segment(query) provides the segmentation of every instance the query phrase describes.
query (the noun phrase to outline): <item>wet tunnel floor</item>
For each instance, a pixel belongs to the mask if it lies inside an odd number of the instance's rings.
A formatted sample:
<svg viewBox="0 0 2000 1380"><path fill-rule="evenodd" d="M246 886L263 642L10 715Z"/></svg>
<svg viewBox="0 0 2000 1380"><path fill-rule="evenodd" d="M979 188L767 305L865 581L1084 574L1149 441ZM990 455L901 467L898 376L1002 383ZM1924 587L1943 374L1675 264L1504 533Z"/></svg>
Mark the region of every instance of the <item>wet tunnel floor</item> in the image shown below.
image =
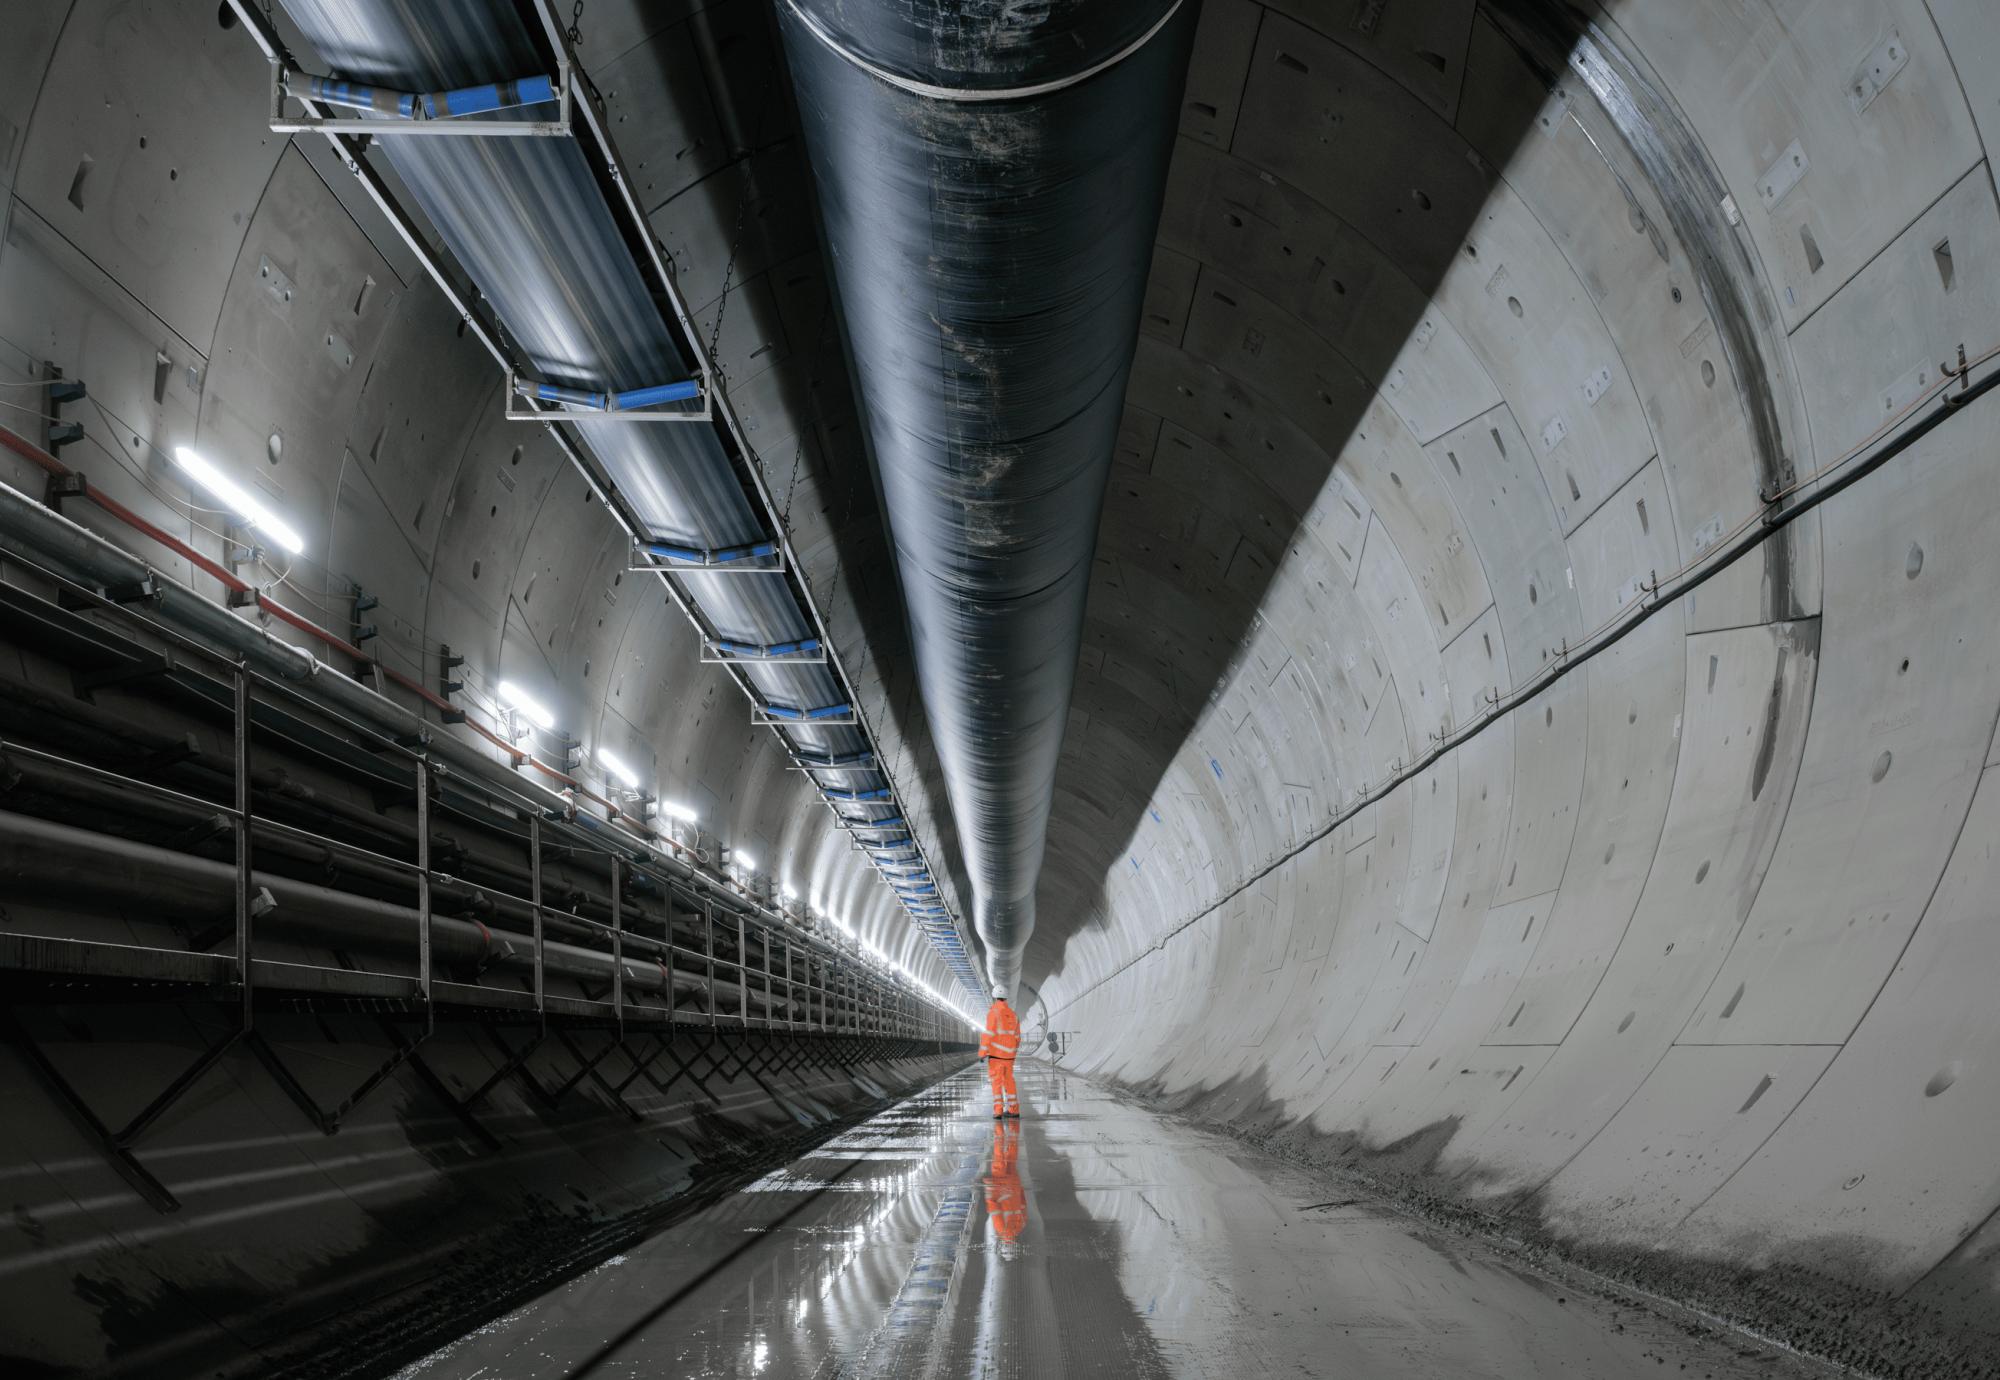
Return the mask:
<svg viewBox="0 0 2000 1380"><path fill-rule="evenodd" d="M1526 1377L1659 1375L1721 1377L1827 1374L1728 1334L1697 1336L1675 1318L1540 1277L1487 1247L1431 1231L1375 1205L1330 1193L1324 1180L1223 1137L1154 1113L1100 1086L1040 1064L1022 1064L1023 1121L994 1123L977 1066L896 1106L766 1178L403 1370L406 1380L621 1380L670 1376L956 1377L1177 1376Z"/></svg>

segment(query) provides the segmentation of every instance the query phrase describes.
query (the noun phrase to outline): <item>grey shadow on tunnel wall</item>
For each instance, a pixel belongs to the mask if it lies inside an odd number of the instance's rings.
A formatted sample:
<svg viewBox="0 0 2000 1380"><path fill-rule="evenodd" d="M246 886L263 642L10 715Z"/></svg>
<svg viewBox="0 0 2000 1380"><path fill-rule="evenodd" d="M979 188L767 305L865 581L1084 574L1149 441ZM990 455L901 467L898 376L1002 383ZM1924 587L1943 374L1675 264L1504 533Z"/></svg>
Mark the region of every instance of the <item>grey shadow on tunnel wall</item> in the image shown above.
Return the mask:
<svg viewBox="0 0 2000 1380"><path fill-rule="evenodd" d="M1395 390L1391 375L1452 264L1475 254L1479 219L1508 159L1556 102L1468 111L1463 82L1481 25L1542 92L1561 96L1584 81L1569 64L1580 43L1622 65L1615 41L1575 8L1546 0L1484 0L1465 9L1455 54L1419 53L1458 89L1451 121L1374 66L1331 17L1317 35L1279 11L1263 11L1252 40L1228 45L1203 17L1123 428L1099 537L1078 690L1064 747L1027 975L1042 984L1064 972L1071 938L1110 926L1109 876L1139 862L1138 835L1179 806L1167 775L1210 701L1225 693L1280 563L1293 551L1349 440L1365 441L1369 404ZM1784 448L1760 321L1767 309L1733 264L1692 263L1724 334L1767 477L1781 464ZM1338 204L1321 204L1261 166L1286 158L1327 160L1351 193ZM1668 210L1702 194L1701 167L1634 145ZM1267 342L1234 311L1248 284L1288 332ZM1789 549L1767 546L1767 583L1777 609L1788 606ZM1310 821L1269 821L1280 841L1322 826L1341 802L1313 797ZM1341 77L1302 96L1290 80L1338 51ZM1217 875L1196 905L1213 904L1246 877ZM1143 933L1159 934L1194 914L1138 916ZM1643 142L1654 112L1613 112ZM1292 411L1265 390L1269 373L1292 382ZM1316 411L1304 416L1301 379L1310 372ZM1222 795L1237 795L1220 762L1211 762ZM1216 101L1240 99L1218 131ZM1248 875L1265 860L1228 854ZM1688 240L1692 231L1677 218L1666 234ZM1660 228L1641 224L1665 256ZM1259 209L1282 204L1288 224Z"/></svg>

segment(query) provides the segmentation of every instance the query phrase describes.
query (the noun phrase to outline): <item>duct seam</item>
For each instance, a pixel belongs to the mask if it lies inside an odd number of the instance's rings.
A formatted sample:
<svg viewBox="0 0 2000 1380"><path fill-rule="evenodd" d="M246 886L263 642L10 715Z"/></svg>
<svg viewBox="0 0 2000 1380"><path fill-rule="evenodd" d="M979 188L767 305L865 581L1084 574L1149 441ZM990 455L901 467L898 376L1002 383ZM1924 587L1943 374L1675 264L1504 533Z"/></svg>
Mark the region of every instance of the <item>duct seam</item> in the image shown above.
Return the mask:
<svg viewBox="0 0 2000 1380"><path fill-rule="evenodd" d="M838 42L817 20L800 7L796 0L786 0L787 8L822 45L859 70L880 81L922 98L964 103L981 103L1029 99L1070 88L1114 67L1142 49L1175 18L1185 0L1176 0L1145 33L1115 53L1080 72L1057 79L1027 86L989 90L947 87L923 82L892 72L870 61Z"/></svg>

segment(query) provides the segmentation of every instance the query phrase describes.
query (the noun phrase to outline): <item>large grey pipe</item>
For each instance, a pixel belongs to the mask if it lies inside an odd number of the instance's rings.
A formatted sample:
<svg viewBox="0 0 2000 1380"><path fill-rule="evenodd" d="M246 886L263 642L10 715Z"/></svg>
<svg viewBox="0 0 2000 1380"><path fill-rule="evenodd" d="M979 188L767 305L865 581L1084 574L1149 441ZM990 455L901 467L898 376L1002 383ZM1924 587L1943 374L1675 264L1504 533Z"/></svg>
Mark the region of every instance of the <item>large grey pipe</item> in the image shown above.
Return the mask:
<svg viewBox="0 0 2000 1380"><path fill-rule="evenodd" d="M897 564L923 696L965 852L977 926L995 983L1013 988L1030 933L1057 763L1075 674L1092 553L1136 336L1194 20L1195 0L777 0L871 459Z"/></svg>

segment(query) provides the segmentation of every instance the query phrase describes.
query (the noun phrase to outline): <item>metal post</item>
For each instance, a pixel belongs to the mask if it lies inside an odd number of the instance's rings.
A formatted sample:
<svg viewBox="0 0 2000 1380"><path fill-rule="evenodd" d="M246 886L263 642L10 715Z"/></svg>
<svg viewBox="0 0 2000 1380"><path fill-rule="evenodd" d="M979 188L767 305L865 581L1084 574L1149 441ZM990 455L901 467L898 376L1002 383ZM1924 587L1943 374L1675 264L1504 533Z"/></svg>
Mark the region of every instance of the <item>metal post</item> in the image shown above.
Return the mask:
<svg viewBox="0 0 2000 1380"><path fill-rule="evenodd" d="M234 746L236 852L235 917L237 960L242 1006L242 1030L251 1029L253 1014L252 925L252 881L253 877L250 752L252 695L247 663L239 662L234 671Z"/></svg>
<svg viewBox="0 0 2000 1380"><path fill-rule="evenodd" d="M704 924L704 942L706 965L707 991L705 1004L710 1026L716 1025L718 1002L717 998L714 941L714 921L712 905L704 899L701 908Z"/></svg>
<svg viewBox="0 0 2000 1380"><path fill-rule="evenodd" d="M545 1026L545 1010L544 927L542 906L543 890L541 815L537 812L530 815L532 936L533 942L533 988L535 1009Z"/></svg>
<svg viewBox="0 0 2000 1380"><path fill-rule="evenodd" d="M772 969L770 953L770 932L768 927L762 927L761 939L762 951L762 963L764 979L764 992L766 999L765 1015L767 1026L770 1022L772 1007Z"/></svg>
<svg viewBox="0 0 2000 1380"><path fill-rule="evenodd" d="M748 958L746 928L742 913L738 912L736 920L737 944L737 972L739 992L739 1020L746 1028L748 1023Z"/></svg>
<svg viewBox="0 0 2000 1380"><path fill-rule="evenodd" d="M622 905L620 875L622 862L615 854L610 859L610 898L613 968L613 991L614 1009L619 1030L622 1038L625 1016L624 987L624 971L622 953Z"/></svg>
<svg viewBox="0 0 2000 1380"><path fill-rule="evenodd" d="M793 978L793 948L788 934L783 941L785 963L786 1021L788 1027L796 1027L798 1019L794 1014L796 990Z"/></svg>
<svg viewBox="0 0 2000 1380"><path fill-rule="evenodd" d="M429 803L430 774L427 760L419 757L415 764L417 836L416 867L419 925L419 972L421 997L424 1005L426 1034L434 1030L435 1014L432 1002L432 932Z"/></svg>

